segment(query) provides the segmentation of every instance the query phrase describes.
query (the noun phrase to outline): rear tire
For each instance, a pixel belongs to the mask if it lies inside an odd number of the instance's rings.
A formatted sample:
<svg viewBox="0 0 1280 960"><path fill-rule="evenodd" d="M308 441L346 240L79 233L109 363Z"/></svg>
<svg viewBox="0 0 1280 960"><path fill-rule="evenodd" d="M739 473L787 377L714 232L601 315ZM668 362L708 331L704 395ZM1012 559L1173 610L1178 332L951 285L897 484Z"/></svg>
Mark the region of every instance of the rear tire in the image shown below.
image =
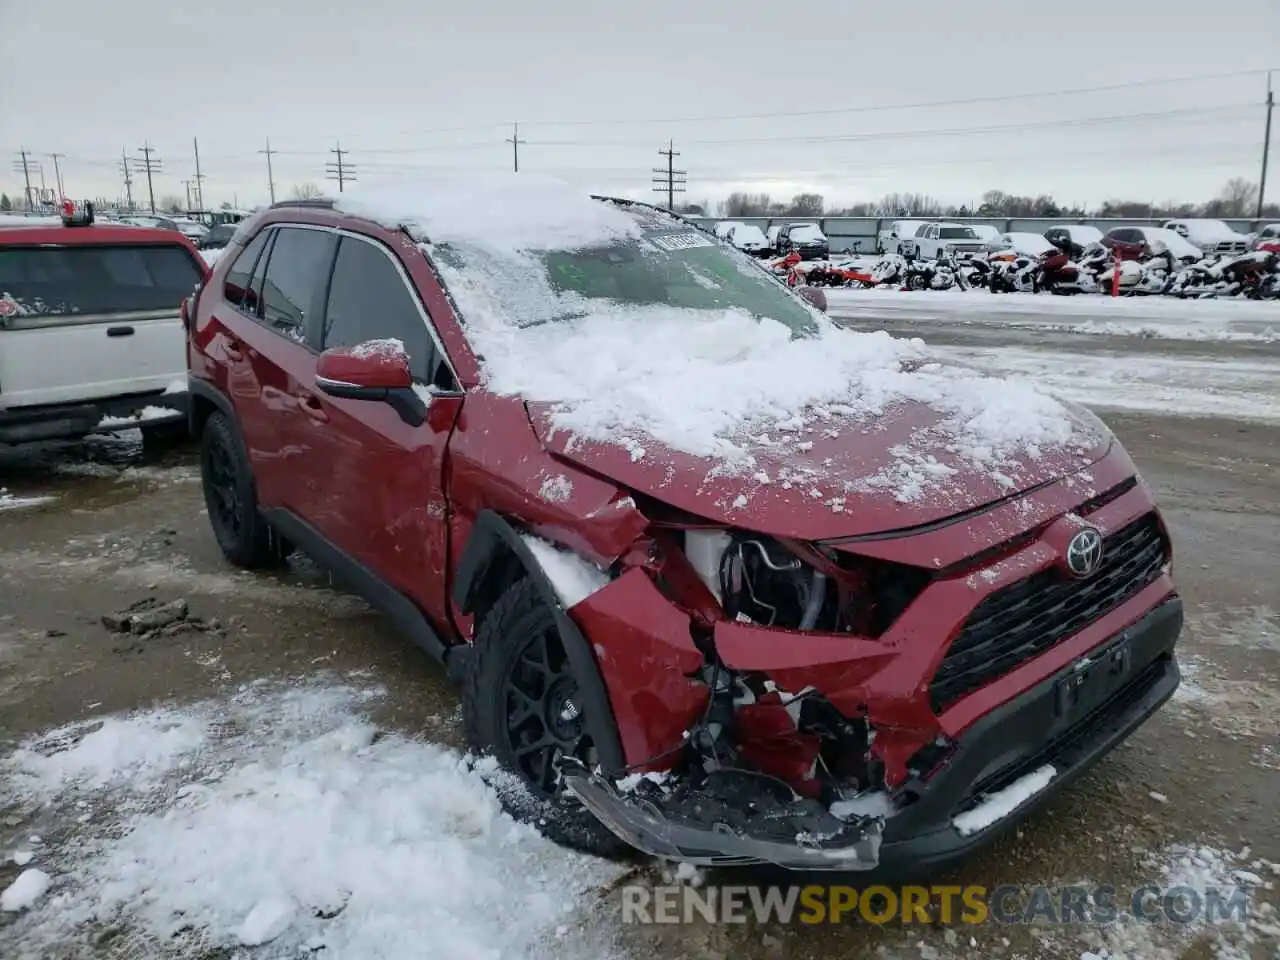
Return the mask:
<svg viewBox="0 0 1280 960"><path fill-rule="evenodd" d="M258 509L254 484L246 450L236 428L225 414L216 411L206 422L201 437L201 465L202 485L207 509L215 537L226 558L235 565L249 569L280 566L290 550L289 545L273 531Z"/></svg>
<svg viewBox="0 0 1280 960"><path fill-rule="evenodd" d="M464 724L467 737L477 752L491 754L516 783L493 782L506 810L516 819L530 823L555 843L601 856L616 858L632 850L563 789L553 763L559 755L572 754L593 768L595 760L589 732L591 720L582 710L566 652L556 626L556 618L533 581L526 576L509 587L487 611L481 611L472 656L466 658L462 683Z"/></svg>

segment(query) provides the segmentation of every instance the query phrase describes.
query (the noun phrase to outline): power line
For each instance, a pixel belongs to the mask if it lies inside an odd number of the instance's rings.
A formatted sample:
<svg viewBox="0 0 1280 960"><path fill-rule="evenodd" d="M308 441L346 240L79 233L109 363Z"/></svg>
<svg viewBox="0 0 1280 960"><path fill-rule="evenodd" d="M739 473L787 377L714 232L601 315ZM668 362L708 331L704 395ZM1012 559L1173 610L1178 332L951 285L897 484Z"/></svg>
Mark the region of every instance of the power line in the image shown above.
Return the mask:
<svg viewBox="0 0 1280 960"><path fill-rule="evenodd" d="M345 182L354 182L356 179L354 167L348 163L344 163L344 157L351 152L341 149L340 142L328 152L336 157L335 161L326 162L326 179L337 181L339 192L343 193Z"/></svg>
<svg viewBox="0 0 1280 960"><path fill-rule="evenodd" d="M272 149L270 143L269 136L266 140L266 149L258 151L259 154L265 154L267 163L268 183L271 203L274 204L276 199L273 174L272 165L272 155L278 152Z"/></svg>
<svg viewBox="0 0 1280 960"><path fill-rule="evenodd" d="M513 150L513 172L519 172L519 157L518 148L520 144L527 142L519 139L519 123L513 124L513 137L507 138L506 142L511 143Z"/></svg>
<svg viewBox="0 0 1280 960"><path fill-rule="evenodd" d="M156 149L147 142L142 148L138 148L138 153L142 154L142 167L147 177L148 195L150 212L154 215L156 211L153 184L153 174L160 172L162 168L162 161L154 155ZM135 163L139 162L135 158Z"/></svg>
<svg viewBox="0 0 1280 960"><path fill-rule="evenodd" d="M934 128L921 128L853 134L805 134L739 138L697 139L685 141L702 147L774 144L809 144L872 142L938 136L960 136L980 134L994 134L1056 128L1070 129L1098 125L1127 124L1160 121L1199 122L1232 119L1228 111L1256 110L1257 102L1251 101L1202 107L1020 122L1011 124ZM497 139L472 142L401 147L360 147L363 156L412 156L420 154L491 149L498 143ZM589 140L528 140L509 136L501 142L510 143L517 138L521 144L561 148L597 148L642 146L652 141L637 138ZM273 154L286 157L314 157L333 153L332 150L277 150ZM222 155L222 160L246 160L264 151Z"/></svg>
<svg viewBox="0 0 1280 960"><path fill-rule="evenodd" d="M658 150L659 156L665 156L667 160L666 169L654 168L652 172L662 176L654 178L653 192L661 194L665 192L667 196L667 206L668 210L674 210L674 194L686 192L686 179L687 171L674 169L674 158L681 154L673 149L673 142L669 141L667 150Z"/></svg>

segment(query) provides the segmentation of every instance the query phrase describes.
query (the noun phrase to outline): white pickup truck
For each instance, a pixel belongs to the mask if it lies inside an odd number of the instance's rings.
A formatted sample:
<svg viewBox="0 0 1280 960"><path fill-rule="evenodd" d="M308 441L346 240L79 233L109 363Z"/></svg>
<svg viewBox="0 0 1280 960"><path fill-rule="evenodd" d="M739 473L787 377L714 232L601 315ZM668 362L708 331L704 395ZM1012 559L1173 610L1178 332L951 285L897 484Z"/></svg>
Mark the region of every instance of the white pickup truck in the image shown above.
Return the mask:
<svg viewBox="0 0 1280 960"><path fill-rule="evenodd" d="M922 230L918 231L914 239L903 245L903 254L925 260L934 260L947 256L972 256L986 251L988 244L970 227L959 223L943 222L931 222Z"/></svg>
<svg viewBox="0 0 1280 960"><path fill-rule="evenodd" d="M115 224L94 224L91 206L63 220L6 218L0 224L0 444L70 438L140 426L145 437L168 438L184 435L187 409L186 340L180 316L180 303L206 276L207 266L189 240L176 231Z"/></svg>

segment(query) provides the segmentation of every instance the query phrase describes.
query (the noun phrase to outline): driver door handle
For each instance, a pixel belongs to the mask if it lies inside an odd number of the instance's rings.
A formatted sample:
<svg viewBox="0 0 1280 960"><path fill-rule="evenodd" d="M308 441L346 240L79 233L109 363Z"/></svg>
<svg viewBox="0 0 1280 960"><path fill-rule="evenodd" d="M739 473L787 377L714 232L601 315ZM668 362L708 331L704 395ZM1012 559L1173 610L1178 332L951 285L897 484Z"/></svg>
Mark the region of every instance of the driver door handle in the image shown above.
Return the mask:
<svg viewBox="0 0 1280 960"><path fill-rule="evenodd" d="M329 416L323 405L318 398L311 394L299 394L297 397L299 405L303 412L317 422L328 422Z"/></svg>

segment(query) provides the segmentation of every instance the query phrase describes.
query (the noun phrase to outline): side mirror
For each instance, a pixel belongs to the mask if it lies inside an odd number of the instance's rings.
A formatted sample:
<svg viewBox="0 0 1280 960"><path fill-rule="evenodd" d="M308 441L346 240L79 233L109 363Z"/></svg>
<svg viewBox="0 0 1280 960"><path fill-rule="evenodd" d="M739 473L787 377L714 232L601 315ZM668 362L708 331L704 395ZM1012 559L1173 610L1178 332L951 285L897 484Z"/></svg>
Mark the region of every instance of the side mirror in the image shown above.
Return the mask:
<svg viewBox="0 0 1280 960"><path fill-rule="evenodd" d="M415 391L408 356L396 341L382 340L350 347L333 348L321 354L317 361L315 383L317 389L329 396L344 399L383 402L393 407L404 422L412 426L420 426L426 419L426 401Z"/></svg>
<svg viewBox="0 0 1280 960"><path fill-rule="evenodd" d="M828 311L828 301L826 295L820 288L806 285L799 287L797 291L799 295L814 307L824 313Z"/></svg>

